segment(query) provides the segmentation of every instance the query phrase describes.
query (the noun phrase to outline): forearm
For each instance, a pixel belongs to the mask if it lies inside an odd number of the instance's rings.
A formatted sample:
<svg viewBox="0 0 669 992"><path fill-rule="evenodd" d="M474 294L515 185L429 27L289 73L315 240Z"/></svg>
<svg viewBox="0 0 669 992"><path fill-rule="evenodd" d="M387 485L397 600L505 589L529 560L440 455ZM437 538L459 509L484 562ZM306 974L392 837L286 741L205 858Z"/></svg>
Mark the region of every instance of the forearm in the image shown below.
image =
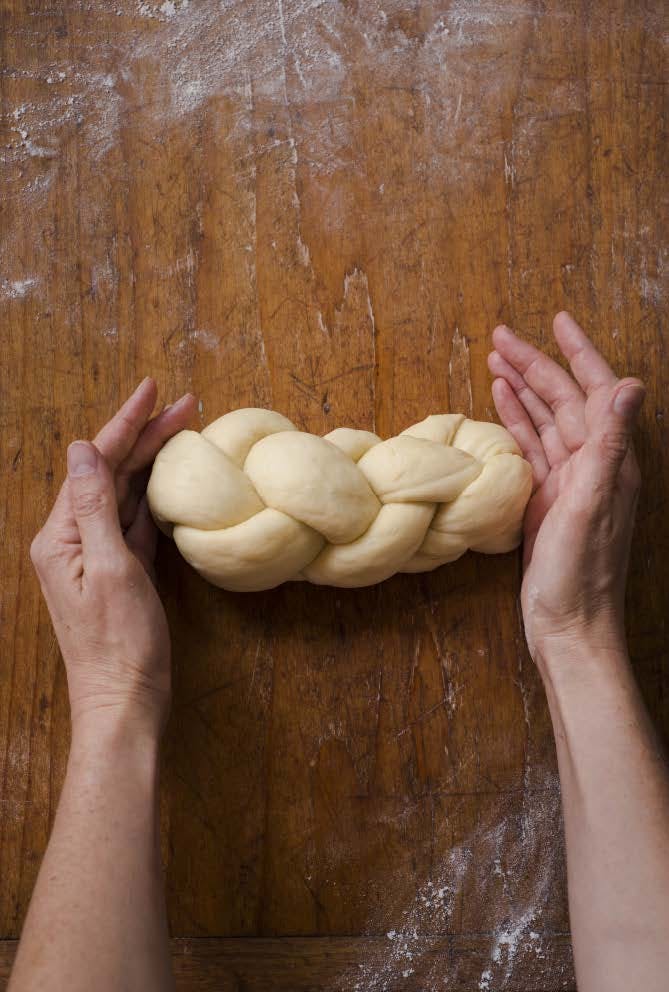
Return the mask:
<svg viewBox="0 0 669 992"><path fill-rule="evenodd" d="M556 738L565 822L570 912L575 963L580 992L627 992L631 988L642 988L647 992L661 992L669 972L669 782L665 762L631 671L623 640L589 649L584 644L550 649L538 662L544 678Z"/></svg>
<svg viewBox="0 0 669 992"><path fill-rule="evenodd" d="M29 990L116 992L120 989L164 992L173 987L170 961L158 836L158 744L149 734L137 733L125 723L101 714L74 727L66 778L54 826L29 909L10 986L10 992Z"/></svg>

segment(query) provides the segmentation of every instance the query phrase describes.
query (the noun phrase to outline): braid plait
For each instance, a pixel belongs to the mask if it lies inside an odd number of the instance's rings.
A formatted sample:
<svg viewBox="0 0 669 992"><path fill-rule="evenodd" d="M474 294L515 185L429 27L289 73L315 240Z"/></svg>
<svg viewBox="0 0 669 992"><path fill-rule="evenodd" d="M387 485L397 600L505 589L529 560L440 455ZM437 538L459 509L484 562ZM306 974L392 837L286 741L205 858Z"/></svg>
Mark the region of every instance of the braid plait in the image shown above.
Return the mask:
<svg viewBox="0 0 669 992"><path fill-rule="evenodd" d="M397 572L424 572L459 558L468 549L489 554L509 551L520 543L523 514L532 489L532 471L510 433L497 424L471 420L460 414L433 415L385 441L369 431L339 428L322 437L300 431L287 418L272 410L249 408L229 412L198 433L186 429L169 440L156 457L146 495L154 518L164 532L172 535L183 557L207 580L228 590L255 591L298 579L331 586L360 587L380 582Z"/></svg>

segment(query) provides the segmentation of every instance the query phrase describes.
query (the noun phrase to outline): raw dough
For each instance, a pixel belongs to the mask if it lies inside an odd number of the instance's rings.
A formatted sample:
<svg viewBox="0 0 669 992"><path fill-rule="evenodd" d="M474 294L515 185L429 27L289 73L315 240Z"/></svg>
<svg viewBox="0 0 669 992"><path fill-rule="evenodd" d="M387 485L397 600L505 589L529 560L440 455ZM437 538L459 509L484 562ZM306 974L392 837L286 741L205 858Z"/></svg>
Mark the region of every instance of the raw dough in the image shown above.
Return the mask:
<svg viewBox="0 0 669 992"><path fill-rule="evenodd" d="M506 552L519 545L523 515L531 490L531 470L511 435L499 425L469 420L462 415L433 415L385 442L371 432L341 428L321 437L299 431L290 421L275 411L250 408L227 413L199 433L184 430L168 441L156 458L148 487L148 502L155 520L164 532L172 535L183 557L211 583L230 590L249 591L270 588L289 580L305 579L316 584L356 587L380 582L397 572L427 571L458 558L468 549L488 553Z"/></svg>

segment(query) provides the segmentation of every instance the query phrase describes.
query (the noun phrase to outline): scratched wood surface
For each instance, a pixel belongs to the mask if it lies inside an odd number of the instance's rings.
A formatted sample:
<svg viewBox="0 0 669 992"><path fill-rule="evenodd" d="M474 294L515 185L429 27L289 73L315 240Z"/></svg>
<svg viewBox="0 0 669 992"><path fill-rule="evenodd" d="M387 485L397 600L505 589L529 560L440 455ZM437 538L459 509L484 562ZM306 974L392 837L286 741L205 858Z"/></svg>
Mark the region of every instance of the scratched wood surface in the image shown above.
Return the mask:
<svg viewBox="0 0 669 992"><path fill-rule="evenodd" d="M180 0L0 0L1 195L0 218L1 451L0 880L0 987L4 982L52 820L67 757L68 723L65 674L26 551L62 480L68 440L93 434L145 373L156 376L164 403L190 388L200 397L199 427L237 405L272 406L317 434L345 424L390 434L438 410L494 418L485 360L492 327L502 319L553 353L550 317L564 306L576 313L618 371L642 375L649 387L638 444L645 479L631 569L628 627L635 666L654 719L664 733L669 727L669 679L662 667L667 609L667 366L659 318L666 307L666 153L662 2L443 0L227 0L219 4ZM524 647L518 609L519 556L469 556L430 575L397 577L376 588L352 591L295 585L259 595L231 595L205 585L165 541L159 555L160 582L174 638L174 706L165 748L162 809L169 910L180 989L473 989L499 992L573 989L556 771L550 726L539 682Z"/></svg>

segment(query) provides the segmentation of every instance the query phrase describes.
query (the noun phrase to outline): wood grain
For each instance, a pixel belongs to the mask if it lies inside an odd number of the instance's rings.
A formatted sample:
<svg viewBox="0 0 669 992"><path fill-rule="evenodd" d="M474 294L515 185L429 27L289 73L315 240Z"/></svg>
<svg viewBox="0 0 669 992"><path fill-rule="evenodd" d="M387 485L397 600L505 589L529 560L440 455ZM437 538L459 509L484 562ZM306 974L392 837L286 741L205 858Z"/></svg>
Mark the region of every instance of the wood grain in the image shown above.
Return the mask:
<svg viewBox="0 0 669 992"><path fill-rule="evenodd" d="M492 326L503 319L555 355L549 324L558 309L571 308L619 373L640 374L649 386L637 447L645 478L631 568L628 627L635 668L657 727L669 728L666 626L668 368L660 317L666 309L666 68L661 40L668 24L662 2L473 1L229 0L223 5L147 0L0 0L3 195L0 201L1 586L0 591L0 937L18 936L53 817L68 750L67 698L62 663L26 552L62 481L66 443L93 435L145 373L157 377L162 403L191 388L201 400L196 428L238 405L272 406L317 434L345 424L392 434L431 412L459 410L480 418L494 418L486 361ZM558 787L550 726L540 684L524 647L518 608L519 556L469 556L430 575L396 577L376 588L352 591L290 585L267 594L233 595L208 587L164 541L159 554L160 583L174 639L175 696L165 753L162 804L169 910L180 989L335 989L357 969L359 991L435 987L546 991L572 987ZM413 957L402 957L388 933L399 935ZM0 949L6 975L11 944Z"/></svg>
<svg viewBox="0 0 669 992"><path fill-rule="evenodd" d="M488 935L465 936L455 934L447 936L432 936L422 939L413 960L401 955L389 959L387 939L370 937L230 938L175 939L171 942L177 992L324 992L348 992L352 989L401 989L405 992L424 992L425 988L437 988L446 965L449 971L449 988L456 992L466 992L479 987L480 975L485 973L489 950ZM504 988L510 992L575 992L564 978L572 968L569 934L541 934L541 953L530 947L521 953L523 977L519 984L515 979L505 980ZM4 990L15 952L16 941L0 941L0 990Z"/></svg>

